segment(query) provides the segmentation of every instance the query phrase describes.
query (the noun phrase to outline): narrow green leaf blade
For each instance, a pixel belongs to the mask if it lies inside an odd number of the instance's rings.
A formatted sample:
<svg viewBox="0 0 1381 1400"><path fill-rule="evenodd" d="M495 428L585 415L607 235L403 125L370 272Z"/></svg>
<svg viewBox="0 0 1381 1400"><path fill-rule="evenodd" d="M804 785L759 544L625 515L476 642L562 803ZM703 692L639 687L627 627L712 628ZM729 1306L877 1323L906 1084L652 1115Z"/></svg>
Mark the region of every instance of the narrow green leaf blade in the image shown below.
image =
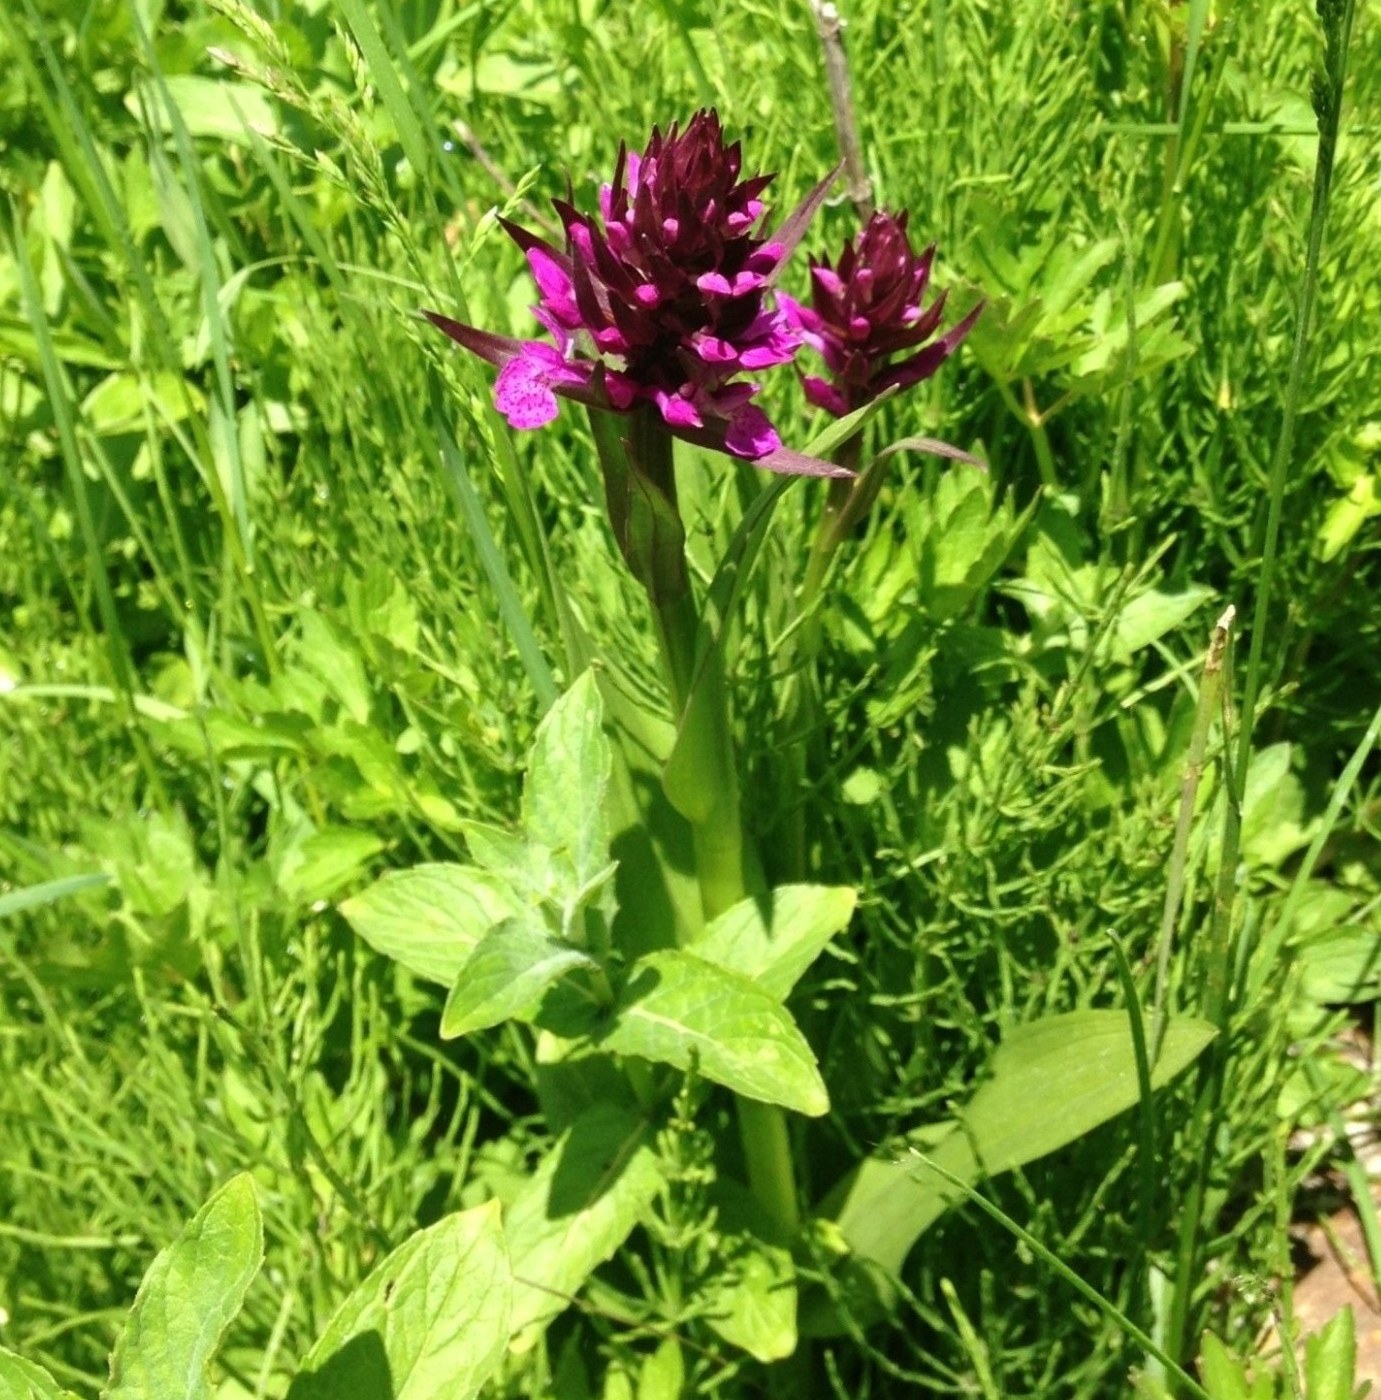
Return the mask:
<svg viewBox="0 0 1381 1400"><path fill-rule="evenodd" d="M160 1253L143 1280L112 1356L110 1385L104 1393L106 1400L208 1400L212 1393L207 1370L226 1328L237 1314L263 1258L262 1220L252 1176L241 1172L214 1194L170 1246Z"/></svg>
<svg viewBox="0 0 1381 1400"><path fill-rule="evenodd" d="M1092 1010L1047 1018L1015 1030L994 1054L991 1077L977 1091L963 1115L963 1124L936 1125L927 1135L927 1155L967 1182L1011 1170L1055 1151L1133 1106L1138 1099L1135 1051L1128 1018L1121 1010ZM870 1159L858 1168L836 1220L851 1249L858 1255L895 1273L920 1234L950 1206L954 1194L934 1175L906 1155L894 1160ZM1214 1027L1195 1018L1180 1018L1167 1024L1160 1056L1151 1075L1153 1088L1162 1087L1191 1064L1213 1039Z"/></svg>
<svg viewBox="0 0 1381 1400"><path fill-rule="evenodd" d="M801 975L814 962L831 938L847 927L856 903L856 891L845 886L789 885L773 889L768 908L755 898L745 899L710 922L689 948L694 954L726 970L740 974L779 1000L784 1000Z"/></svg>
<svg viewBox="0 0 1381 1400"><path fill-rule="evenodd" d="M0 1348L0 1400L76 1400L72 1393L61 1388L43 1367L25 1360L5 1348Z"/></svg>
<svg viewBox="0 0 1381 1400"><path fill-rule="evenodd" d="M564 1310L593 1270L619 1248L662 1185L661 1167L655 1151L653 1126L644 1118L620 1106L601 1104L582 1114L559 1141L507 1212L507 1233L515 1283L511 1349L521 1352L533 1347L547 1323Z"/></svg>
<svg viewBox="0 0 1381 1400"><path fill-rule="evenodd" d="M487 931L515 913L511 897L497 878L484 871L458 864L432 863L387 873L360 893L342 902L340 911L358 935L375 950L399 962L416 976L451 987Z"/></svg>
<svg viewBox="0 0 1381 1400"><path fill-rule="evenodd" d="M752 1099L775 1104L814 1117L827 1112L829 1100L812 1051L789 1014L769 994L741 976L685 951L674 950L654 953L636 963L611 1028L600 1040L601 1048L689 1069L694 1062L700 1074Z"/></svg>
<svg viewBox="0 0 1381 1400"><path fill-rule="evenodd" d="M290 1400L471 1400L499 1365L508 1339L513 1289L507 1246L496 1201L449 1217L415 1234L386 1258L345 1301L307 1356L289 1392Z"/></svg>
<svg viewBox="0 0 1381 1400"><path fill-rule="evenodd" d="M444 1008L441 1025L442 1038L453 1038L493 1026L511 1017L522 1016L534 1008L547 988L571 970L582 967L594 969L598 966L589 955L550 934L540 924L522 917L507 920L486 934L462 969Z"/></svg>
<svg viewBox="0 0 1381 1400"><path fill-rule="evenodd" d="M70 876L10 891L0 896L0 918L31 908L39 907L70 895L109 884L112 878L108 873L97 872Z"/></svg>

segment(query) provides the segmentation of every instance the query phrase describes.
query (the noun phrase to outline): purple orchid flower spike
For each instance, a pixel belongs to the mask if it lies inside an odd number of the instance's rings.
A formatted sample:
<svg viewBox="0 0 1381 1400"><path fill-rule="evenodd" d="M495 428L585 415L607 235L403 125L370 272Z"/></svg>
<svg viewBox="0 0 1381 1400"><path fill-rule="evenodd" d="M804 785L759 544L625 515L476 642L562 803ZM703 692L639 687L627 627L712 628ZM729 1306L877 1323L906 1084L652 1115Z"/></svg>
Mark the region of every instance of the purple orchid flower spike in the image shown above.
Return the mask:
<svg viewBox="0 0 1381 1400"><path fill-rule="evenodd" d="M716 112L702 109L684 129L655 130L641 155L621 146L612 181L601 189L598 215L581 213L568 201L554 202L566 235L561 250L506 220L504 228L526 254L541 299L533 312L555 342L511 340L426 311L427 317L454 340L501 369L495 387L495 404L515 429L536 428L554 419L561 397L618 414L652 407L670 434L786 474L849 476L845 468L785 448L767 416L752 401L760 385L742 376L791 361L804 336L766 295L834 177L833 173L811 192L774 238L758 231L765 211L761 196L772 176L741 177L741 146L726 143Z"/></svg>
<svg viewBox="0 0 1381 1400"><path fill-rule="evenodd" d="M981 302L949 331L935 339L947 298L944 292L926 308L923 303L935 252L934 244L917 255L907 233L907 215L877 212L857 236L846 241L835 265L826 257L811 260L811 306L780 294L778 299L786 318L806 343L823 355L831 377L803 376L807 398L818 407L842 418L893 386L906 387L932 376L965 338L984 307ZM900 360L892 357L913 350Z"/></svg>

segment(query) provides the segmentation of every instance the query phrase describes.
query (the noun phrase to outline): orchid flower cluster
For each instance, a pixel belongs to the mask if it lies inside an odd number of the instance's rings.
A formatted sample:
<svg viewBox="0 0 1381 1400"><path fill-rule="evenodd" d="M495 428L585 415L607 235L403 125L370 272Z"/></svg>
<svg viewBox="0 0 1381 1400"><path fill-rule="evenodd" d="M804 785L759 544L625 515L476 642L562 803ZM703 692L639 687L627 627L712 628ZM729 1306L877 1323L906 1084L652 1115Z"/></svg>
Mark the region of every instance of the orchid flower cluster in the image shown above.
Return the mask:
<svg viewBox="0 0 1381 1400"><path fill-rule="evenodd" d="M809 594L852 506L861 511L876 492L876 475L855 473L861 439L856 425L828 461L788 447L758 402L761 372L793 363L804 348L821 355L826 373L801 375L808 400L831 415L844 418L885 393L931 377L972 328L978 309L941 335L945 296L926 301L935 248L912 249L905 215L875 214L835 258L811 259L809 302L799 302L777 289L784 269L835 176L827 177L770 233L763 197L772 176L744 174L740 145L727 142L716 112L703 109L682 129L655 130L641 154L620 148L611 181L600 190L597 213L582 212L568 198L554 204L564 236L559 247L506 220L502 226L525 254L540 298L533 312L549 339L514 340L428 311L429 319L459 344L497 367L495 405L515 429L534 429L553 421L563 398L589 409L611 523L620 551L649 598L677 737L661 778L664 795L688 828L693 847L701 932L768 895L762 861L744 824L725 666L714 628L703 626L687 569L672 450L678 438L778 473L832 478L803 592ZM788 1236L799 1222L790 1145L780 1107L747 1094L738 1100L749 1184L767 1219ZM804 754L783 756L782 773L800 775ZM958 449L932 444L947 456L965 457Z"/></svg>
<svg viewBox="0 0 1381 1400"><path fill-rule="evenodd" d="M913 251L904 214L876 213L833 262L826 256L811 259L809 306L775 290L782 271L834 177L822 181L773 235L762 232L769 175L743 176L740 143L727 144L717 113L702 109L685 126L654 131L642 155L620 148L612 181L601 189L598 215L579 212L568 200L554 202L566 238L560 249L505 219L503 227L525 253L541 299L533 312L553 340L514 341L428 311L431 321L466 348L499 367L494 402L515 429L538 428L555 418L559 397L614 414L654 409L666 433L752 461L769 471L828 476L847 474L838 465L790 451L756 402L761 384L745 376L793 362L803 345L822 355L830 377L803 376L811 403L842 417L892 386L909 386L933 375L967 335L980 308L938 337L946 296L924 304L935 248Z"/></svg>

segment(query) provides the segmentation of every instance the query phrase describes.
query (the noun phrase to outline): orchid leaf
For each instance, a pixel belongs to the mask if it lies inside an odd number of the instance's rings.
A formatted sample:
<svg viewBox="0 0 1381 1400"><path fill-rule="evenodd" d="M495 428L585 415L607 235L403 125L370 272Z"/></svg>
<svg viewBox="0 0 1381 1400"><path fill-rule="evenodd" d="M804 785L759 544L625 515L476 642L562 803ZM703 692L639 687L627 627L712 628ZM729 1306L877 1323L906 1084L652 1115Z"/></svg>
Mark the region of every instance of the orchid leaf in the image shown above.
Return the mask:
<svg viewBox="0 0 1381 1400"><path fill-rule="evenodd" d="M599 1048L690 1069L749 1098L780 1105L812 1117L828 1111L828 1096L812 1052L795 1023L774 997L744 977L683 950L654 953L636 963L617 1006L613 1026L599 1038Z"/></svg>
<svg viewBox="0 0 1381 1400"><path fill-rule="evenodd" d="M1122 1011L1090 1010L1046 1018L1014 1030L994 1054L990 1074L955 1121L936 1124L913 1135L925 1145L925 1156L968 1184L1016 1168L1058 1150L1135 1105L1139 1097L1135 1047L1128 1016ZM835 1191L825 1206L852 1253L854 1264L895 1276L919 1236L955 1202L957 1194L904 1147L891 1157L866 1159ZM1169 1021L1151 1077L1152 1088L1161 1088L1195 1061L1217 1033L1206 1021L1185 1017ZM834 1307L818 1297L812 1299L811 1330L829 1330Z"/></svg>

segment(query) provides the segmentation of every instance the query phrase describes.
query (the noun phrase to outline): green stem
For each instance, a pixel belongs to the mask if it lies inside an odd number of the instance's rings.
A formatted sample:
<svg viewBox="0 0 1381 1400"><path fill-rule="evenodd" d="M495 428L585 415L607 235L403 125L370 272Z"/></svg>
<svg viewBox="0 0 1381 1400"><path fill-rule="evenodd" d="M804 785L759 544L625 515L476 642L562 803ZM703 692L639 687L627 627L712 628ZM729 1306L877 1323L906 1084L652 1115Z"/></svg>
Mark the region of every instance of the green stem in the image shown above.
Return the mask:
<svg viewBox="0 0 1381 1400"><path fill-rule="evenodd" d="M1293 450L1295 422L1300 401L1342 105L1347 53L1355 10L1355 0L1330 0L1319 7L1325 42L1324 73L1316 88L1319 137L1306 258L1280 427L1271 467L1261 564L1234 762L1225 755L1224 766L1228 800L1210 934L1211 956L1206 1010L1217 1023L1225 1027L1232 1008L1226 971L1232 964L1233 911L1241 834L1240 801L1250 766L1255 715L1261 691L1265 643L1276 570L1284 497ZM1204 1155L1181 1214L1180 1242L1176 1264L1176 1289L1166 1336L1167 1349L1175 1356L1184 1354L1193 1295L1199 1284L1209 1155ZM1203 1125L1196 1138L1207 1143L1215 1140L1226 1069L1222 1037L1211 1049L1195 1123Z"/></svg>
<svg viewBox="0 0 1381 1400"><path fill-rule="evenodd" d="M694 781L690 795L677 793L692 830L703 918L707 923L748 896L765 888L760 866L743 829L737 761L730 720L728 689L721 650L713 644L697 657L698 614L688 587L673 586L680 571L662 560L663 567L648 570L648 592L678 731L678 751ZM773 1226L788 1236L795 1234L801 1224L786 1120L780 1108L739 1097L737 1105L750 1189ZM669 479L661 483L671 500L674 488Z"/></svg>
<svg viewBox="0 0 1381 1400"><path fill-rule="evenodd" d="M816 681L816 666L824 637L818 606L819 596L838 547L872 506L882 486L882 473L875 469L855 477L831 479L800 590L799 605L802 617L792 665L782 694L782 740L778 770L780 810L785 812L775 870L783 882L800 881L807 875L805 792L809 778L808 747L819 709ZM840 445L834 460L856 472L862 451L862 435L856 435Z"/></svg>
<svg viewBox="0 0 1381 1400"><path fill-rule="evenodd" d="M794 1237L800 1227L800 1216L790 1139L785 1114L778 1106L740 1097L737 1101L739 1128L753 1194L783 1238Z"/></svg>
<svg viewBox="0 0 1381 1400"><path fill-rule="evenodd" d="M1338 135L1346 64L1346 52L1353 22L1354 0L1345 0L1332 28L1328 29L1325 80L1320 84L1319 139L1305 267L1280 428L1270 474L1268 513L1243 697L1237 761L1238 787L1244 791L1251 750L1255 711L1260 691L1263 653L1276 566L1284 497L1292 457L1296 416L1302 392L1304 363L1318 282L1318 273Z"/></svg>

